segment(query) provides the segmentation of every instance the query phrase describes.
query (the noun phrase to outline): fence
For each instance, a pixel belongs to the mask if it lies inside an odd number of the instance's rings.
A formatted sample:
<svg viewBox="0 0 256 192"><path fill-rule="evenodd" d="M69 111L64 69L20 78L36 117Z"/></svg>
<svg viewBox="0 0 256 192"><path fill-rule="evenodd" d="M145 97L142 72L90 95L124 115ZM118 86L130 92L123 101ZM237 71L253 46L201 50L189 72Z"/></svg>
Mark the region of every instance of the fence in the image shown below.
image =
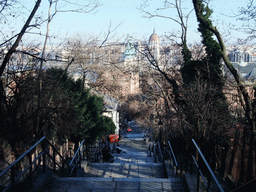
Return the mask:
<svg viewBox="0 0 256 192"><path fill-rule="evenodd" d="M57 173L69 176L74 175L76 171L76 167L80 164L81 165L82 152L82 148L84 141L82 141L70 163L68 163L65 159L51 143L44 137L43 137L31 147L24 153L15 161L0 173L1 191L6 191L10 188L15 184L27 181L29 182L30 186L32 186L33 178L37 172L45 171L47 167L52 169ZM22 162L28 162L22 168L21 166Z"/></svg>
<svg viewBox="0 0 256 192"><path fill-rule="evenodd" d="M170 142L168 142L168 144L164 150L162 149L161 151L166 151L164 152L169 154L167 156L169 164L168 167L173 167L174 169L175 175L176 177L180 177L184 173L192 175L196 178L194 180L196 183L196 190L199 191L219 191L224 192L224 190L218 180L214 173L210 167L204 156L196 143L194 139L191 140L191 141L193 149L192 149L181 158L177 159L174 153L174 151L172 147ZM164 156L160 152L160 157L161 155L164 160Z"/></svg>

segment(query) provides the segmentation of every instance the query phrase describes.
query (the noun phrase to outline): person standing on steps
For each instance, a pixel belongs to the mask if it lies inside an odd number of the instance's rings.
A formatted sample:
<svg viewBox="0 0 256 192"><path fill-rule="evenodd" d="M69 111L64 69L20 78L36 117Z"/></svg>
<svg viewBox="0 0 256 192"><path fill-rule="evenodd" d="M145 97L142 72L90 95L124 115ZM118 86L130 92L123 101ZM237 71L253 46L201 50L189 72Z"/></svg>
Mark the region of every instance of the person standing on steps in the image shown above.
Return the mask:
<svg viewBox="0 0 256 192"><path fill-rule="evenodd" d="M108 146L105 146L103 149L103 153L102 151L103 155L103 162L113 163L114 161L114 157L111 155L110 150Z"/></svg>

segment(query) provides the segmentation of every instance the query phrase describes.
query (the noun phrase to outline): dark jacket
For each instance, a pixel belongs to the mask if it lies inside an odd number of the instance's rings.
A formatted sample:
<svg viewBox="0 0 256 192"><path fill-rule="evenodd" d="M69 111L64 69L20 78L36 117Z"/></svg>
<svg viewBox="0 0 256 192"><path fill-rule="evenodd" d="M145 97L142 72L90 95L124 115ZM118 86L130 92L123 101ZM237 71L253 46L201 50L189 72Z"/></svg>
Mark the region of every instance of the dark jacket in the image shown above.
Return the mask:
<svg viewBox="0 0 256 192"><path fill-rule="evenodd" d="M108 160L112 158L113 158L113 157L110 152L108 148L104 148L103 151L103 160L106 162L110 161Z"/></svg>

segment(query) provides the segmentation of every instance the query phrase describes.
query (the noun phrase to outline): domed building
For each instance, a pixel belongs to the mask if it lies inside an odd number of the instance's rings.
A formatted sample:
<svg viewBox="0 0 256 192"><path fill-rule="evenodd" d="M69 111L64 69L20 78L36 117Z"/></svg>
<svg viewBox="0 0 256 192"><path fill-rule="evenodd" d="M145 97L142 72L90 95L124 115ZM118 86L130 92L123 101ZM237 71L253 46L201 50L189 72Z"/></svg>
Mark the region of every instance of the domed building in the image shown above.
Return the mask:
<svg viewBox="0 0 256 192"><path fill-rule="evenodd" d="M154 29L152 34L151 35L149 39L149 42L159 42L159 38L157 34L155 33L155 29Z"/></svg>
<svg viewBox="0 0 256 192"><path fill-rule="evenodd" d="M154 29L152 34L151 35L149 39L149 44L148 42L149 47L149 51L150 50L152 55L153 55L155 60L158 60L160 56L160 45L159 36L155 33L155 29Z"/></svg>

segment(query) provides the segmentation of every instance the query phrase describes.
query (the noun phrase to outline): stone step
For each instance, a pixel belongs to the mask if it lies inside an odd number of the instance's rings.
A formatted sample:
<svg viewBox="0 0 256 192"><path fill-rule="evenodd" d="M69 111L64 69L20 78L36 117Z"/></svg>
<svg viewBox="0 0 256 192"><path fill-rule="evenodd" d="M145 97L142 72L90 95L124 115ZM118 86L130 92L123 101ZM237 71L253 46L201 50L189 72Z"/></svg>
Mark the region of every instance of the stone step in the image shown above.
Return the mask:
<svg viewBox="0 0 256 192"><path fill-rule="evenodd" d="M102 191L107 192L131 192L129 191L136 192L156 192L160 191L181 192L185 192L187 191L183 181L181 178L172 179L152 178L111 178L89 177L87 178L83 177L75 178L55 178L48 182L46 186L40 192L66 192L64 191L70 192L74 191L78 192L82 191L85 192L89 191L94 192L98 192Z"/></svg>
<svg viewBox="0 0 256 192"><path fill-rule="evenodd" d="M92 165L102 167L110 166L114 166L129 165L135 165L143 167L152 166L162 166L162 164L160 163L156 163L152 162L148 163L136 163L132 162L126 163L123 162L119 163L90 163L86 166Z"/></svg>
<svg viewBox="0 0 256 192"><path fill-rule="evenodd" d="M114 162L117 163L123 163L121 162L128 163L132 162L135 163L154 163L154 159L152 158L147 157L135 156L128 157L118 156L120 157L114 156L114 160L115 158Z"/></svg>
<svg viewBox="0 0 256 192"><path fill-rule="evenodd" d="M87 177L94 177L113 178L161 178L165 177L162 164L154 163L146 163L148 164L143 163L139 164L135 163L91 163L87 165L86 169L84 169L84 175L80 175L80 176Z"/></svg>

